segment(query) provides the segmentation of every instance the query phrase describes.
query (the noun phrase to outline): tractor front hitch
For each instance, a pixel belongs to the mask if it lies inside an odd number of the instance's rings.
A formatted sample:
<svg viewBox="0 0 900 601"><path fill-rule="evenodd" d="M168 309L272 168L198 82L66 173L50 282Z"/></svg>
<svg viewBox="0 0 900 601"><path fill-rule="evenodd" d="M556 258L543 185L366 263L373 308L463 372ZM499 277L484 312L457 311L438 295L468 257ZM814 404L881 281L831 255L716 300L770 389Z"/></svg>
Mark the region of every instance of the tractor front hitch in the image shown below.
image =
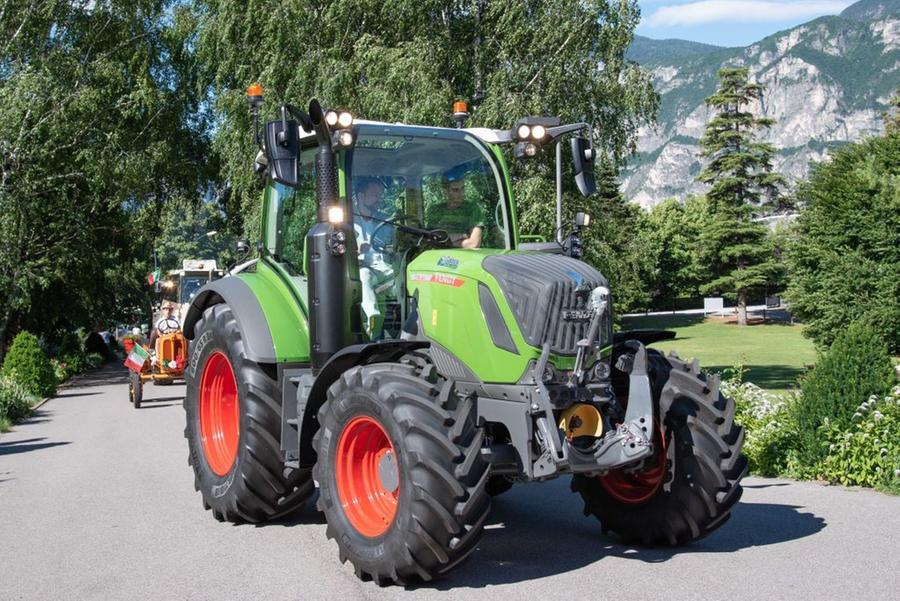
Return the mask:
<svg viewBox="0 0 900 601"><path fill-rule="evenodd" d="M641 343L634 342L635 353L629 374L630 385L627 408L624 420L616 428L586 447L573 444L564 437L553 421L553 408L546 388L539 377L546 365L550 347L546 344L541 356L534 368L536 394L534 395L531 414L535 423L535 436L541 450L532 467L533 476L537 479L546 478L565 471L576 473L603 473L609 470L634 465L651 455L653 448L654 419L650 381L647 369L647 350Z"/></svg>
<svg viewBox="0 0 900 601"><path fill-rule="evenodd" d="M615 429L587 448L569 445L569 460L571 472L595 472L618 468L637 463L650 455L653 449L654 422L652 396L649 375L647 371L647 352L645 346L635 342L636 349L629 375L629 394L625 418Z"/></svg>

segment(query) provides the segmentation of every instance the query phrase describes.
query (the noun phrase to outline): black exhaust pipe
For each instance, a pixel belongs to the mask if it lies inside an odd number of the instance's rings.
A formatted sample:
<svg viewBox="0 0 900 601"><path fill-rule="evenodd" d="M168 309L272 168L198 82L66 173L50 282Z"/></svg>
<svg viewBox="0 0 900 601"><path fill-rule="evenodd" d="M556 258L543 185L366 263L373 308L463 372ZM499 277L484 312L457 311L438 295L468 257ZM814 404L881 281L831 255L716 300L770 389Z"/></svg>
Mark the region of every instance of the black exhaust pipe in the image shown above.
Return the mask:
<svg viewBox="0 0 900 601"><path fill-rule="evenodd" d="M342 208L345 216L350 212L341 206L339 194L339 173L337 157L332 147L330 129L324 118L324 112L318 101L313 98L309 107L309 116L318 139L318 151L315 156L316 198L318 221L307 233L307 260L309 327L311 352L310 361L315 376L332 355L353 343L354 332L359 330L358 306L360 293L355 235L345 219L335 222L328 221L331 208Z"/></svg>

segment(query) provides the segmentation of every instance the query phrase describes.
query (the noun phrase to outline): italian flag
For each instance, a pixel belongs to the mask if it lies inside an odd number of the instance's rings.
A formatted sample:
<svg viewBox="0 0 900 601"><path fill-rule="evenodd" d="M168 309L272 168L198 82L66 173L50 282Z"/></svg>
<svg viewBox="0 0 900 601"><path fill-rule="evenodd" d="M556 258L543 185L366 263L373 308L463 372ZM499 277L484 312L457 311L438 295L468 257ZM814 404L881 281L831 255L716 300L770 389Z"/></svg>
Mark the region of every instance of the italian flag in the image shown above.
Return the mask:
<svg viewBox="0 0 900 601"><path fill-rule="evenodd" d="M151 285L160 280L161 276L161 270L156 268L152 273L148 275L147 280L148 284Z"/></svg>
<svg viewBox="0 0 900 601"><path fill-rule="evenodd" d="M125 365L127 367L133 371L140 373L142 370L145 363L149 357L149 353L141 346L136 343L133 349L126 358Z"/></svg>

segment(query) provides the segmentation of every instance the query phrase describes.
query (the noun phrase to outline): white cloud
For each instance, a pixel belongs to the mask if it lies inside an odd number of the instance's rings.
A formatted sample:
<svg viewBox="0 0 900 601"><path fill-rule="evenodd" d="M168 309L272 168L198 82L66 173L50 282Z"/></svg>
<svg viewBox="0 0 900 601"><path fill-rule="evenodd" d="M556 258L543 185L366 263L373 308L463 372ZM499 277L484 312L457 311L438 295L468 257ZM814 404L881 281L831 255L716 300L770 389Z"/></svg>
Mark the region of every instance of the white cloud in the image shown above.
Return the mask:
<svg viewBox="0 0 900 601"><path fill-rule="evenodd" d="M700 0L685 4L664 6L658 9L647 18L643 25L651 27L689 26L713 23L749 23L776 22L802 18L811 18L827 14L836 14L854 2L841 0L790 0L781 2L762 0Z"/></svg>

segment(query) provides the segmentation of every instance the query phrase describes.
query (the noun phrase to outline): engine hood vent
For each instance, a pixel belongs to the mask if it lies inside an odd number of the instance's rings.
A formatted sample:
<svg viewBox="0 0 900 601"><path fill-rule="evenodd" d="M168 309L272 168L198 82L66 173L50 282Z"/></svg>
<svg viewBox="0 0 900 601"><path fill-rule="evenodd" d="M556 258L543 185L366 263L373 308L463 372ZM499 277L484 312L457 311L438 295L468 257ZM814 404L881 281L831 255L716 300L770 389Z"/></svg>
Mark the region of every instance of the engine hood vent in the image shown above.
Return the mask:
<svg viewBox="0 0 900 601"><path fill-rule="evenodd" d="M549 339L552 352L559 355L574 355L577 351L577 342L586 336L590 320L579 318L587 310L585 290L589 291L598 286L608 286L606 278L598 271L586 263L568 257L534 253L496 255L487 257L481 266L497 280L514 315L521 333L529 345L540 347ZM609 326L604 326L604 336L608 336Z"/></svg>

